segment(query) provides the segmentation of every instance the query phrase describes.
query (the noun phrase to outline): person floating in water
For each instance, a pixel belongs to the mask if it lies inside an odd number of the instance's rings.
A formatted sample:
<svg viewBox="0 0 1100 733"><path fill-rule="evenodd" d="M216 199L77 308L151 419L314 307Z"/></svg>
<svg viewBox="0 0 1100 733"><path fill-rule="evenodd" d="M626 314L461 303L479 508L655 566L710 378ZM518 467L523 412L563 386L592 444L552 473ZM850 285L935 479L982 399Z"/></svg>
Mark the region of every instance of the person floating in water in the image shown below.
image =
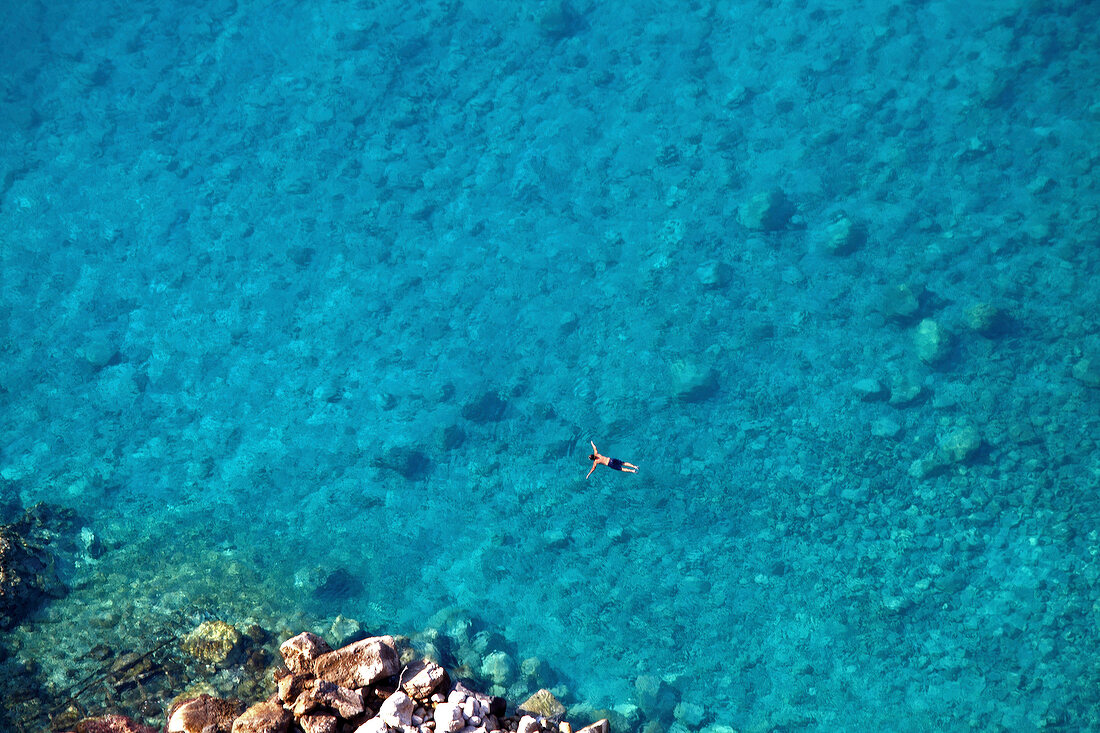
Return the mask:
<svg viewBox="0 0 1100 733"><path fill-rule="evenodd" d="M609 458L600 454L593 441L589 441L592 446L593 452L588 458L593 461L591 469L586 476L586 480L599 464L607 465L611 469L625 472L636 473L638 469L636 465L614 458Z"/></svg>

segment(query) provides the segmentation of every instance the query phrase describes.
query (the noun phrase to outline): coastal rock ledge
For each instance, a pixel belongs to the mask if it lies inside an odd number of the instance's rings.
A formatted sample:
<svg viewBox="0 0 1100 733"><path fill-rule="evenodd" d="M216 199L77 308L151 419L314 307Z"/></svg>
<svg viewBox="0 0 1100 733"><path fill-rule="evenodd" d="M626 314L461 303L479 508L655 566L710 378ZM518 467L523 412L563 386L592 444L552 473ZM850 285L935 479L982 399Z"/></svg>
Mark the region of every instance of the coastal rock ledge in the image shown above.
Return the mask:
<svg viewBox="0 0 1100 733"><path fill-rule="evenodd" d="M274 673L276 689L269 699L247 706L237 700L224 700L204 695L176 700L163 724L165 733L416 733L574 733L571 724L562 720L565 709L548 690L541 690L509 717L505 699L471 690L460 682L452 682L446 670L430 659L415 659L403 665L393 636L370 637L333 650L319 636L306 632L286 640L280 647L285 666ZM154 729L117 714L81 720L70 733L151 733ZM607 719L601 719L575 733L610 733Z"/></svg>

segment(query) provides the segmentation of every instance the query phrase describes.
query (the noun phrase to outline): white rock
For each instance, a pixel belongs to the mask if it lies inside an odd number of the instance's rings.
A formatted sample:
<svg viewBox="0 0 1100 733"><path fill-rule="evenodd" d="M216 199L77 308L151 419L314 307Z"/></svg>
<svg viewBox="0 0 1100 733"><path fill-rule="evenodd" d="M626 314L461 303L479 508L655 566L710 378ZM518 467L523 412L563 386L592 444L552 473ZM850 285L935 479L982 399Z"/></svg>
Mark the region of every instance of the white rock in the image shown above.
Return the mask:
<svg viewBox="0 0 1100 733"><path fill-rule="evenodd" d="M577 733L609 733L609 722L605 717L593 723L580 729Z"/></svg>
<svg viewBox="0 0 1100 733"><path fill-rule="evenodd" d="M460 704L464 703L466 699L466 695L461 691L457 689L450 691L447 698L447 702Z"/></svg>
<svg viewBox="0 0 1100 733"><path fill-rule="evenodd" d="M452 702L446 702L438 705L435 710L434 717L436 725L436 733L456 733L465 727L465 722L461 708L459 704Z"/></svg>
<svg viewBox="0 0 1100 733"><path fill-rule="evenodd" d="M529 715L524 715L520 720L518 724L516 733L539 733L540 727L537 719Z"/></svg>
<svg viewBox="0 0 1100 733"><path fill-rule="evenodd" d="M355 729L354 733L387 733L388 727L380 717L375 717L368 720Z"/></svg>
<svg viewBox="0 0 1100 733"><path fill-rule="evenodd" d="M506 687L514 681L517 673L516 665L506 653L499 651L490 653L481 664L481 672L483 676L489 679L492 683Z"/></svg>
<svg viewBox="0 0 1100 733"><path fill-rule="evenodd" d="M412 713L416 703L405 693L401 691L396 691L388 697L379 708L378 715L389 727L408 726L412 724Z"/></svg>
<svg viewBox="0 0 1100 733"><path fill-rule="evenodd" d="M473 697L468 697L462 704L463 713L464 717L468 720L478 716L480 712L480 705L477 699ZM470 725L474 725L472 720Z"/></svg>

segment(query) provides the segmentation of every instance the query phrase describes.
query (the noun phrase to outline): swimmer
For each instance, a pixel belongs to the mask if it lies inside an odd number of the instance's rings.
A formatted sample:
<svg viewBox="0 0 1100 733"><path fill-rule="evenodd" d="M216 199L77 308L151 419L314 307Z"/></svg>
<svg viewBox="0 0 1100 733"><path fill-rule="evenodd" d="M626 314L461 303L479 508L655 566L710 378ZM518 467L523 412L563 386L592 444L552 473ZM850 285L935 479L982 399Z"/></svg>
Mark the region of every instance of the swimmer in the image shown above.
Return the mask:
<svg viewBox="0 0 1100 733"><path fill-rule="evenodd" d="M593 452L588 458L593 461L591 469L586 476L586 481L595 469L597 465L603 464L614 470L633 473L637 473L638 467L633 464L616 459L600 455L593 441L589 441L592 446Z"/></svg>

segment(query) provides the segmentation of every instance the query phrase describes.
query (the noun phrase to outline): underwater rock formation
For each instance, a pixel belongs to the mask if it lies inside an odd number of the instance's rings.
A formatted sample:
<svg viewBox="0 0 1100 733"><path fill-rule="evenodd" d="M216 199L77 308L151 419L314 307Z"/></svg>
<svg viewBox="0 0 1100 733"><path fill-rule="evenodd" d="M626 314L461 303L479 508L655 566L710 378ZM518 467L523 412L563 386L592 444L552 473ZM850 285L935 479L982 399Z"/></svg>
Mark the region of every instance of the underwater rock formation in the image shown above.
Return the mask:
<svg viewBox="0 0 1100 733"><path fill-rule="evenodd" d="M68 591L58 578L55 570L56 558L47 547L57 532L70 528L72 521L72 512L40 504L27 511L21 519L11 524L0 526L0 629L8 631L33 612L47 599L60 597Z"/></svg>

